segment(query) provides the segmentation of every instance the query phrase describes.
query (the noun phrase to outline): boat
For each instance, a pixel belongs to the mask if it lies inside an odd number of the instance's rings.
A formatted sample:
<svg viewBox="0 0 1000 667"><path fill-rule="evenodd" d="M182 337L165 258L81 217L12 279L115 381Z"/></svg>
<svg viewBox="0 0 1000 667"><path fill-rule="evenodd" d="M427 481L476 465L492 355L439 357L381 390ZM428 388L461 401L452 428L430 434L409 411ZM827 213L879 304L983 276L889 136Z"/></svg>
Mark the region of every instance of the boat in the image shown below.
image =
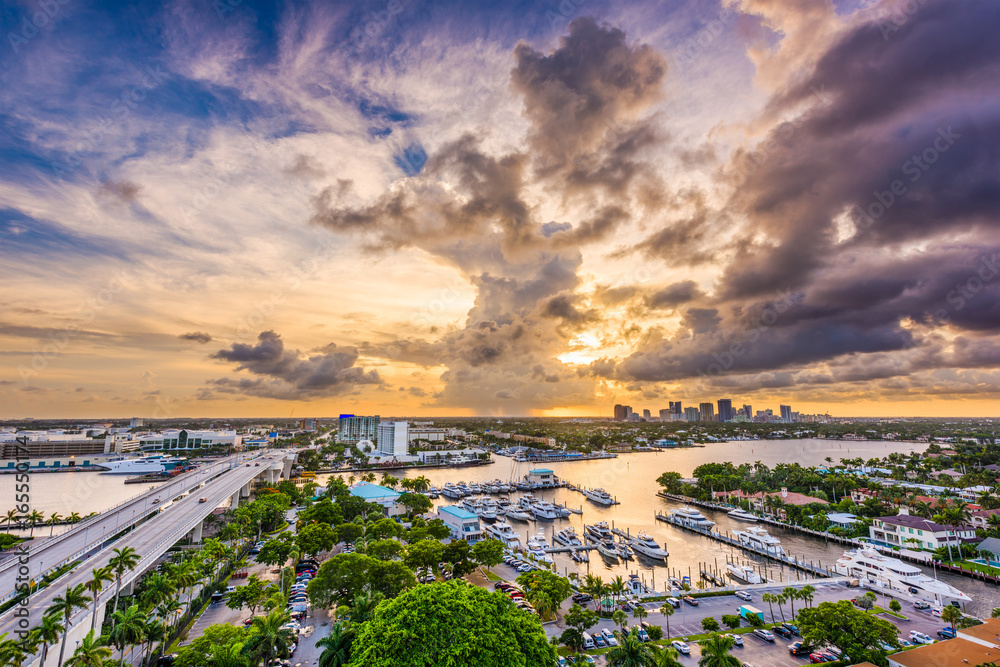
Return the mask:
<svg viewBox="0 0 1000 667"><path fill-rule="evenodd" d="M607 491L602 488L592 489L580 488L581 493L590 500L602 505L613 505L617 502Z"/></svg>
<svg viewBox="0 0 1000 667"><path fill-rule="evenodd" d="M487 534L500 541L509 549L515 550L520 548L520 541L518 536L511 526L506 521L500 520L494 523L486 525L484 529Z"/></svg>
<svg viewBox="0 0 1000 667"><path fill-rule="evenodd" d="M780 540L770 535L763 527L757 526L751 526L744 531L734 530L733 535L743 545L772 556L780 557L786 555L783 549L780 545Z"/></svg>
<svg viewBox="0 0 1000 667"><path fill-rule="evenodd" d="M663 548L645 532L639 532L637 536L631 540L630 545L635 552L647 557L660 560L665 560L668 556L668 552Z"/></svg>
<svg viewBox="0 0 1000 667"><path fill-rule="evenodd" d="M566 546L582 546L582 542L579 538L572 526L568 527L556 532L553 537L554 541Z"/></svg>
<svg viewBox="0 0 1000 667"><path fill-rule="evenodd" d="M690 507L686 506L682 508L673 510L667 515L676 523L689 527L702 530L710 530L716 523L708 519L697 510Z"/></svg>
<svg viewBox="0 0 1000 667"><path fill-rule="evenodd" d="M626 542L623 541L616 544L616 549L617 547L619 557L626 560L633 558L634 553Z"/></svg>
<svg viewBox="0 0 1000 667"><path fill-rule="evenodd" d="M560 515L555 506L547 502L541 501L535 503L531 508L536 520L541 519L546 520L559 518Z"/></svg>
<svg viewBox="0 0 1000 667"><path fill-rule="evenodd" d="M607 522L602 521L595 524L585 526L585 531L588 536L599 542L613 540L613 536L608 527Z"/></svg>
<svg viewBox="0 0 1000 667"><path fill-rule="evenodd" d="M511 506L506 512L505 517L509 519L526 522L531 520L531 516L527 513Z"/></svg>
<svg viewBox="0 0 1000 667"><path fill-rule="evenodd" d="M589 555L587 551L582 549L574 549L572 552L571 557L574 561L582 563L589 563Z"/></svg>
<svg viewBox="0 0 1000 667"><path fill-rule="evenodd" d="M540 530L535 536L528 539L526 545L528 553L535 557L536 561L549 564L553 563L553 559L544 550L549 546L545 538L543 530Z"/></svg>
<svg viewBox="0 0 1000 667"><path fill-rule="evenodd" d="M727 568L731 577L748 584L755 584L762 583L761 577L753 567L744 565L742 566L731 562L727 562Z"/></svg>
<svg viewBox="0 0 1000 667"><path fill-rule="evenodd" d="M570 517L571 513L567 508L556 504L552 504L558 516L562 518L566 518Z"/></svg>
<svg viewBox="0 0 1000 667"><path fill-rule="evenodd" d="M737 508L727 513L727 516L734 519L751 522L756 522L759 518L751 513L741 508Z"/></svg>
<svg viewBox="0 0 1000 667"><path fill-rule="evenodd" d="M633 573L628 575L630 576L626 585L626 592L635 595L644 595L650 592L649 587L643 583L638 574Z"/></svg>
<svg viewBox="0 0 1000 667"><path fill-rule="evenodd" d="M142 474L163 472L171 470L186 463L186 459L167 455L156 454L147 456L115 458L94 464L104 469L103 474Z"/></svg>
<svg viewBox="0 0 1000 667"><path fill-rule="evenodd" d="M955 587L931 577L915 566L885 555L870 547L845 552L837 561L835 567L838 574L859 579L864 586L881 590L886 589L896 591L913 599L919 599L943 606L954 601L968 602L973 599Z"/></svg>
<svg viewBox="0 0 1000 667"><path fill-rule="evenodd" d="M607 540L597 541L597 550L601 555L614 560L618 560L619 554L617 547L613 541Z"/></svg>
<svg viewBox="0 0 1000 667"><path fill-rule="evenodd" d="M452 500L457 500L465 497L468 494L453 483L447 482L441 490L441 495Z"/></svg>

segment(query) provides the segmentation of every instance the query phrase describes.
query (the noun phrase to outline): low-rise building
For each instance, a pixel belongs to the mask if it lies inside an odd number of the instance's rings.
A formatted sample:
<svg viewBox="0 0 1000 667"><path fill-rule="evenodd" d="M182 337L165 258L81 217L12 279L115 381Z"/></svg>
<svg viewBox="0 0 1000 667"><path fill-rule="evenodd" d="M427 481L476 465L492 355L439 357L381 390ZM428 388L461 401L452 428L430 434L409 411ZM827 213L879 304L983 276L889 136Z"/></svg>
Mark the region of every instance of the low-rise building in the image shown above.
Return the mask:
<svg viewBox="0 0 1000 667"><path fill-rule="evenodd" d="M443 506L438 509L438 517L451 529L452 539L461 539L473 543L480 541L482 537L482 532L478 516L458 506Z"/></svg>
<svg viewBox="0 0 1000 667"><path fill-rule="evenodd" d="M383 507L386 515L390 517L405 514L406 508L396 502L402 493L389 488L378 485L365 482L354 484L350 489L350 493L356 497L359 497L367 502L376 503Z"/></svg>
<svg viewBox="0 0 1000 667"><path fill-rule="evenodd" d="M888 655L889 667L936 667L958 665L991 665L1000 664L1000 619L987 618L981 625L959 630L955 638Z"/></svg>
<svg viewBox="0 0 1000 667"><path fill-rule="evenodd" d="M905 513L894 516L879 517L874 519L869 529L870 538L875 542L894 547L925 549L932 550L948 545L957 546L965 542L975 541L975 531L971 527L939 524L931 520Z"/></svg>

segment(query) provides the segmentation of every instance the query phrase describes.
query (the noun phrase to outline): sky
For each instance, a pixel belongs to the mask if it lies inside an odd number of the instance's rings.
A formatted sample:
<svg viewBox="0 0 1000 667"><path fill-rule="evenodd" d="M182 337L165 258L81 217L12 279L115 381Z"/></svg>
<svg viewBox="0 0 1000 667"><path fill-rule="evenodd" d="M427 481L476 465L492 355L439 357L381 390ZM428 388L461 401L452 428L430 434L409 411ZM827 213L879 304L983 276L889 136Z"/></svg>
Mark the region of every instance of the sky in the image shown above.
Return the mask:
<svg viewBox="0 0 1000 667"><path fill-rule="evenodd" d="M270 3L259 0L162 2L3 1L0 17L0 417L442 415L610 415L615 402L652 410L730 397L736 405L850 416L998 416L1000 373L1000 4L993 1L824 2L820 0L429 2L414 0Z"/></svg>

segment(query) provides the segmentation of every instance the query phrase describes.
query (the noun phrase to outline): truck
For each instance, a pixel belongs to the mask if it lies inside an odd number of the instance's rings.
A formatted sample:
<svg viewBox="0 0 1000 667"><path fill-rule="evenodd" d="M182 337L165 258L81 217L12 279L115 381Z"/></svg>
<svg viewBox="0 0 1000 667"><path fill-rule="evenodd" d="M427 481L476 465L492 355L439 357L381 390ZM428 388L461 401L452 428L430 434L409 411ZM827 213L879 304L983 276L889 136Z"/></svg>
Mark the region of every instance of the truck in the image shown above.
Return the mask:
<svg viewBox="0 0 1000 667"><path fill-rule="evenodd" d="M763 612L755 607L748 605L742 605L739 609L739 616L749 622L749 617L756 616L762 623L764 620Z"/></svg>

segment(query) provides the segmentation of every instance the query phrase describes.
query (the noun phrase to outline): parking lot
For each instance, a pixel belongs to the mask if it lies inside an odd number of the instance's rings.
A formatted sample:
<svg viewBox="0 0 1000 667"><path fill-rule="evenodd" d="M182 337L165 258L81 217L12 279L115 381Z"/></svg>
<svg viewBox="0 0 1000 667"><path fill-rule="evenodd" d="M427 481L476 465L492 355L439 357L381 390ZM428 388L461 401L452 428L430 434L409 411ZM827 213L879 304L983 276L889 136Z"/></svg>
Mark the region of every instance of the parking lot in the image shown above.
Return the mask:
<svg viewBox="0 0 1000 667"><path fill-rule="evenodd" d="M669 618L670 638L682 640L691 635L703 634L702 619L712 617L721 623L721 615L738 613L739 607L744 604L753 605L762 611L766 622L771 623L772 607L775 622L792 619L792 608L790 604L770 606L760 601L761 594L767 592L780 592L784 586L754 591L751 602L744 602L733 595L697 598L698 606L682 603ZM748 633L744 633L744 647L733 647L732 653L745 663L758 667L791 667L810 663L808 656L792 656L787 648L797 637L786 639L776 635L774 644ZM946 625L928 611L918 611L905 602L901 613L909 619L904 621L883 613L878 617L896 624L902 639L908 638L910 632L916 630L937 639L937 632ZM818 582L815 586L813 605L827 601L848 600L865 592L856 588L848 588L841 584ZM645 622L662 627L666 638L667 620L659 610L663 602L652 602L641 605L649 612ZM561 621L544 624L547 637L559 636L565 628ZM681 655L681 662L696 665L700 656L697 644L692 642L690 655ZM505 579L514 580L518 573L506 565L498 565L493 571ZM607 628L616 628L610 619L602 619L589 632L593 634ZM888 608L888 600L880 597L875 604ZM568 599L561 608L564 613L573 603ZM602 656L595 656L598 665L607 664ZM638 622L630 615L629 624ZM802 607L798 601L795 606L796 611Z"/></svg>

